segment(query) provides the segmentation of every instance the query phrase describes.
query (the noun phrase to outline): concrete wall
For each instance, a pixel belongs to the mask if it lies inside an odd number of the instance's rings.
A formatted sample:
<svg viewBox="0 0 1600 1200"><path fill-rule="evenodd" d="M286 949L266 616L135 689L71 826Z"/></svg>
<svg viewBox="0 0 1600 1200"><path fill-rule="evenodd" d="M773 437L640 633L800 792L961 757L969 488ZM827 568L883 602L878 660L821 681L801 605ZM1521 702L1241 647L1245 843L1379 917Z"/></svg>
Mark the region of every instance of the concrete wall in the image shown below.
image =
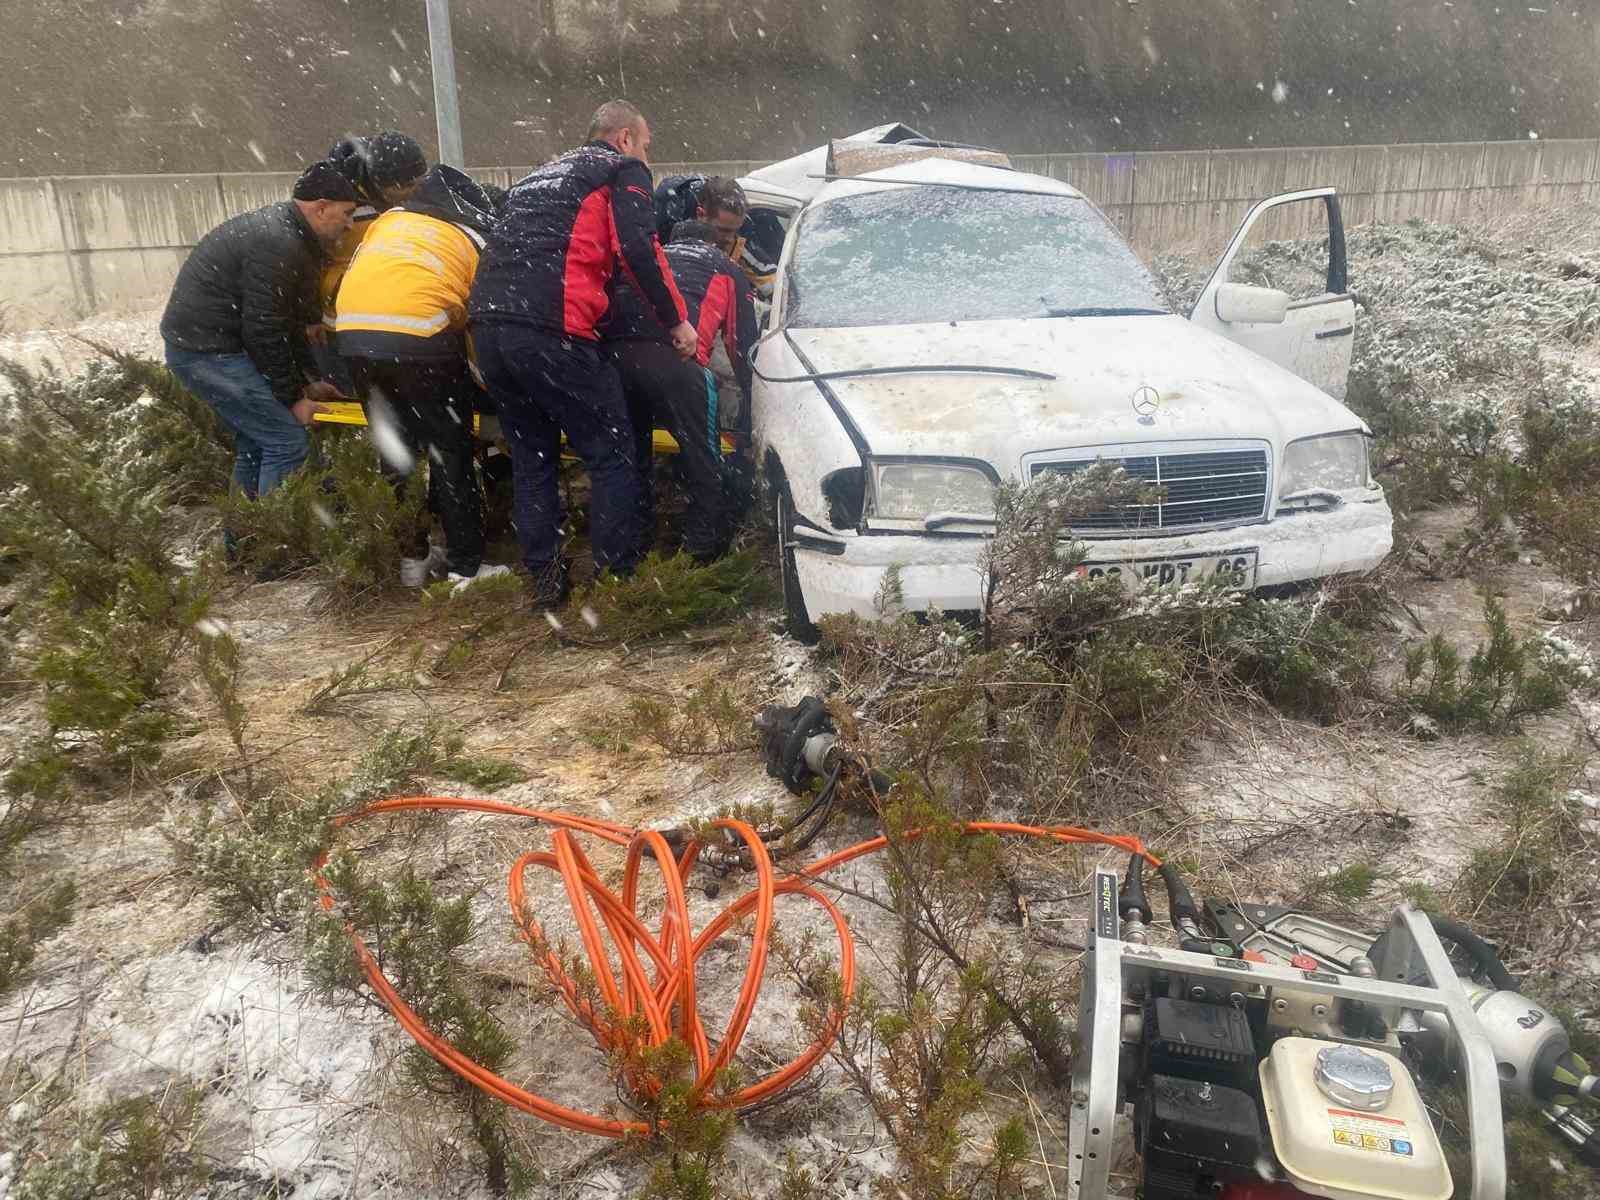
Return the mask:
<svg viewBox="0 0 1600 1200"><path fill-rule="evenodd" d="M649 113L660 159L783 157L843 133L901 119L930 135L1030 152L1343 145L1587 137L1600 133L1600 4L1587 0L832 0L808 3L719 0L452 0L465 143L475 163L539 162L580 139L598 101L625 94ZM401 129L436 149L422 0L2 0L0 17L0 176L293 170L346 134Z"/></svg>
<svg viewBox="0 0 1600 1200"><path fill-rule="evenodd" d="M1448 222L1482 222L1521 208L1600 199L1600 141L1582 140L1014 156L1017 167L1069 182L1101 206L1144 255L1178 246L1219 248L1253 201L1278 192L1331 184L1342 191L1347 225L1418 218ZM96 316L140 311L161 306L188 248L224 217L287 196L292 173L0 179L0 320L13 329L60 325ZM697 164L657 164L660 174L689 170L741 175L761 163L727 161ZM528 168L508 167L477 171L482 178L507 186ZM1270 231L1278 237L1308 232L1285 226Z"/></svg>

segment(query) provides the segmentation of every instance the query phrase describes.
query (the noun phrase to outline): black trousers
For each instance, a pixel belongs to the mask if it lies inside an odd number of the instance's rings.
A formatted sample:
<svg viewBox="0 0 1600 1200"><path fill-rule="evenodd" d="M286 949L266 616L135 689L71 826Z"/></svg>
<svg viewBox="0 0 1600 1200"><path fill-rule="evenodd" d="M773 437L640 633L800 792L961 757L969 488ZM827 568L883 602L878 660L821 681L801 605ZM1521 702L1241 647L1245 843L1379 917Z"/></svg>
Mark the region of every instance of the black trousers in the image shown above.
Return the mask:
<svg viewBox="0 0 1600 1200"><path fill-rule="evenodd" d="M683 526L684 551L705 561L725 554L733 531L729 481L721 455L715 384L700 364L681 359L671 347L657 342L629 341L615 343L609 348L620 373L632 423L643 485L646 537L654 528L651 435L656 424L668 428L680 446L680 466L690 498Z"/></svg>
<svg viewBox="0 0 1600 1200"><path fill-rule="evenodd" d="M536 578L563 559L564 530L558 482L561 437L583 461L591 478L589 537L596 569L630 575L642 551L640 477L635 458L635 445L617 370L595 342L510 323L488 322L473 327L478 366L495 401L512 458L514 519L525 565Z"/></svg>
<svg viewBox="0 0 1600 1200"><path fill-rule="evenodd" d="M474 408L481 393L464 360L348 359L369 425L373 420L375 390L394 413L398 433L418 464L428 464L428 508L440 521L447 543L447 567L450 572L471 576L480 568L485 545L483 494L474 457L472 426ZM426 524L403 535L407 557L424 557L429 552ZM410 472L380 453L384 472L398 492L403 491Z"/></svg>

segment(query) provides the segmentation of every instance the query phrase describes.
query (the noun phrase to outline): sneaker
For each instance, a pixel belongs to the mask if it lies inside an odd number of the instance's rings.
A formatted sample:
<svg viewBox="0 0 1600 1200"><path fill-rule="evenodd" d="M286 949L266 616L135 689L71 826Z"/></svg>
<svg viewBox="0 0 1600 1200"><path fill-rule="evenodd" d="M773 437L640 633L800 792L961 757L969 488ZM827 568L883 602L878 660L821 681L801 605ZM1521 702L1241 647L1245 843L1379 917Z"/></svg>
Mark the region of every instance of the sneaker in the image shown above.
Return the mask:
<svg viewBox="0 0 1600 1200"><path fill-rule="evenodd" d="M533 606L534 612L545 612L562 607L570 596L571 582L567 562L560 560L532 573Z"/></svg>
<svg viewBox="0 0 1600 1200"><path fill-rule="evenodd" d="M442 546L430 545L429 554L424 558L401 558L400 579L402 586L410 588L421 588L427 585L430 579L444 570L446 553Z"/></svg>
<svg viewBox="0 0 1600 1200"><path fill-rule="evenodd" d="M452 583L452 593L458 593L480 581L493 578L511 575L511 567L501 564L483 564L472 576L449 571L447 579Z"/></svg>

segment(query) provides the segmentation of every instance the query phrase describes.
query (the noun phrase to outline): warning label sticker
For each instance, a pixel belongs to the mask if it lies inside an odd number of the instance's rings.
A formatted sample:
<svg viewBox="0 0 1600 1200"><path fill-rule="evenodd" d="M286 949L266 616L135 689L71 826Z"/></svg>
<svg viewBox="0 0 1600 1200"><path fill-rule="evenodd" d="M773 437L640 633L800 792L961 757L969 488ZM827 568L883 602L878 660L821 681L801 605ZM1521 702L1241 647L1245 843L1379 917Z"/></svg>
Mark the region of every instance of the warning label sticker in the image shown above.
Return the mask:
<svg viewBox="0 0 1600 1200"><path fill-rule="evenodd" d="M1415 1152L1406 1122L1398 1119L1348 1110L1328 1108L1327 1112L1332 1140L1336 1145L1368 1152L1409 1157Z"/></svg>

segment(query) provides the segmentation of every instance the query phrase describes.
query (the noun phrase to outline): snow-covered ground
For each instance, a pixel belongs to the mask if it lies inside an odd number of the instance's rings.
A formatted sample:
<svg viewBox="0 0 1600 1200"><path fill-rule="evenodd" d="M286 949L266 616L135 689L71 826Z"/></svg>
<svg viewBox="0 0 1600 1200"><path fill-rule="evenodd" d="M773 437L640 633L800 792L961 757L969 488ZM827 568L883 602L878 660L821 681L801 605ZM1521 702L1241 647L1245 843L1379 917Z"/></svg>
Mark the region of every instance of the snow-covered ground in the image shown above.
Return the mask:
<svg viewBox="0 0 1600 1200"><path fill-rule="evenodd" d="M273 1184L297 1197L482 1195L459 1124L405 1086L398 1059L410 1043L383 1012L326 1005L309 993L293 936L196 944L215 920L174 865L161 829L183 792L125 794L27 846L30 878L74 875L83 894L72 924L42 945L30 980L0 1003L0 1088L12 1086L25 1068L37 1082L0 1113L0 1200L7 1200L56 1081L81 1104L192 1082L207 1095L195 1150L223 1172L211 1195L263 1196ZM738 680L765 704L832 690L829 666L793 642L750 627L719 644L530 653L507 688L482 679L432 678L414 691L373 695L319 718L303 713L304 700L326 676L380 647L401 618L393 610L327 616L304 580L243 587L218 613L245 645L245 697L261 747L289 785L308 791L343 770L374 731L395 720L434 714L462 727L470 748L520 762L532 777L498 794L509 801L663 828L738 803L788 800L753 752L677 761L638 741L626 705L639 694L683 695L701 679ZM1236 896L1293 897L1309 878L1352 861L1372 865L1380 881L1368 906L1376 915L1411 882L1446 887L1493 830L1481 817L1516 749L1512 741L1473 735L1426 743L1392 731L1319 726L1249 713L1208 733L1178 765L1160 815L1173 851L1205 864L1207 882ZM894 1169L893 1151L835 1069L821 1070L815 1092L744 1122L733 1146L732 1170L754 1196L767 1197L790 1149L826 1182L826 1195L866 1200ZM531 974L504 907L504 873L518 852L544 844L544 835L509 821L461 817L429 830L422 861L454 890L473 895L481 963L517 981ZM510 990L501 1016L523 1040L512 1066L518 1083L574 1106L597 1110L616 1099L601 1056L585 1036L522 986ZM516 1138L545 1174L535 1200L620 1200L636 1194L644 1167L630 1150L516 1118ZM75 371L93 355L72 333L159 358L158 314L0 338L0 355ZM1532 555L1498 566L1495 582L1519 626L1549 630L1557 653L1582 659L1594 641L1585 625L1543 620L1565 585ZM1074 955L1034 935L1082 941L1082 878L1073 878L1033 905L1033 932L996 922L997 935L1052 966L1067 993L1076 988ZM1404 600L1420 624L1465 645L1482 635L1476 580L1406 578ZM775 976L744 1041L756 1074L800 1048L793 988ZM700 987L708 1016L727 1013L745 963L746 941L731 935L706 955ZM1039 1154L1045 1195L1065 1189L1064 1098L1040 1095ZM877 908L845 898L866 974L881 971L892 952L892 930ZM537 884L531 896L553 939L576 934L558 883ZM1465 512L1430 513L1411 533L1423 545L1438 544L1464 524ZM31 696L0 695L0 731L14 741L32 717ZM695 881L688 898L699 926L746 885L732 877L712 900ZM1530 724L1531 736L1549 746L1568 746L1582 731L1565 715ZM812 910L785 903L779 917L786 934L828 930ZM815 846L817 856L869 834L864 819L848 819ZM201 761L221 761L226 743L211 729L181 748ZM868 860L841 880L859 891L881 890L881 869ZM1354 280L1391 280L1401 268L1352 260ZM1384 669L1394 671L1409 627L1378 648ZM1480 264L1467 273L1491 290L1500 280ZM1599 788L1589 779L1579 789L1588 807Z"/></svg>
<svg viewBox="0 0 1600 1200"><path fill-rule="evenodd" d="M114 349L139 354L161 362L165 356L159 329L160 311L121 318L88 320L65 328L15 331L0 327L0 358L16 361L32 372L52 367L66 374L78 372L97 356L95 350L79 339L86 338ZM8 387L0 378L0 392Z"/></svg>

